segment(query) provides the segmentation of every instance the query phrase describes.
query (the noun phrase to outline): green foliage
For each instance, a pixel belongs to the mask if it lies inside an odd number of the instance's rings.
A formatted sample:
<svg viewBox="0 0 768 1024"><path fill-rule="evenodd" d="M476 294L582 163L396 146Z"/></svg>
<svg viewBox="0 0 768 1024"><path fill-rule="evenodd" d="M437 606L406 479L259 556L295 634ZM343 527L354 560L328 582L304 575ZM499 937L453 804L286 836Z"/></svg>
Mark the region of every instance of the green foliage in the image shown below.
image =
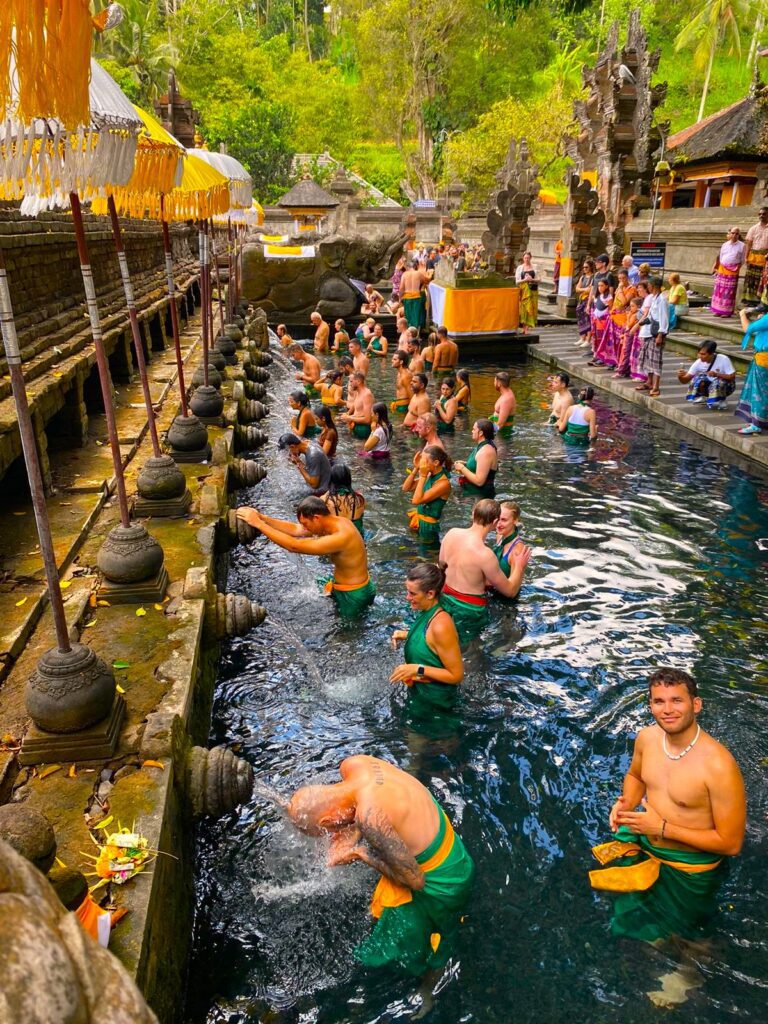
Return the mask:
<svg viewBox="0 0 768 1024"><path fill-rule="evenodd" d="M625 25L632 7L623 0L452 0L418 6L407 0L336 0L328 9L321 0L182 0L121 0L126 16L122 25L99 39L100 59L131 99L146 106L164 88L169 67L174 66L181 89L200 113L202 134L212 148L221 142L253 172L257 196L267 202L290 186L292 155L327 151L397 201L408 202L401 183L429 195L457 176L469 186L468 200L485 198L513 136L525 135L541 168L542 185L562 192L565 167L559 141L571 122L572 101L580 93L582 64L593 62L614 19ZM673 132L696 120L704 77L711 57L707 113L745 96L752 75L742 55L755 48L762 25L756 0L650 0L642 9L650 44L663 50L658 80L669 82L668 98L658 117L670 120ZM699 50L705 71L693 71L690 56L674 52L679 40Z"/></svg>

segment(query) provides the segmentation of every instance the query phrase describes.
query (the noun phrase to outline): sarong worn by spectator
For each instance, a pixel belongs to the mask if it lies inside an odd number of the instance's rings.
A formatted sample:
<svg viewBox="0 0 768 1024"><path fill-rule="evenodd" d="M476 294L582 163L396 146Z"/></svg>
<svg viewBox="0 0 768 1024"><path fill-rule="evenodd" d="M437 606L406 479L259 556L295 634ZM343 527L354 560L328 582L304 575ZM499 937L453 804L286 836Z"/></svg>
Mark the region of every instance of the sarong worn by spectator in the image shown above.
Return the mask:
<svg viewBox="0 0 768 1024"><path fill-rule="evenodd" d="M741 239L739 227L732 227L728 233L728 237L721 247L712 271L715 276L712 298L710 306L711 310L716 316L726 318L732 316L735 310L740 268L744 264L746 245Z"/></svg>
<svg viewBox="0 0 768 1024"><path fill-rule="evenodd" d="M746 330L741 348L747 349L751 341L754 347L755 354L747 374L739 399L736 416L747 421L747 425L739 430L740 434L748 436L768 430L768 314L746 326L744 315L741 320Z"/></svg>
<svg viewBox="0 0 768 1024"><path fill-rule="evenodd" d="M755 304L760 300L762 288L762 280L768 254L768 207L761 207L758 222L750 227L746 235L746 249L745 254L746 266L743 299L745 303Z"/></svg>

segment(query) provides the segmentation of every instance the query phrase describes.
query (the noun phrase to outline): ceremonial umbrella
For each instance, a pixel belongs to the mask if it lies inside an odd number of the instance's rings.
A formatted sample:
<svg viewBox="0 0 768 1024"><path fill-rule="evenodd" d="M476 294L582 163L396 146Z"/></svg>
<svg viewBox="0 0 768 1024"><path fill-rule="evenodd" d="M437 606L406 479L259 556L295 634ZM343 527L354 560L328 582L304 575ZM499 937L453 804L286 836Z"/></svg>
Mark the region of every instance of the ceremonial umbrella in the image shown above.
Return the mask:
<svg viewBox="0 0 768 1024"><path fill-rule="evenodd" d="M142 122L115 82L95 61L91 61L90 118L88 124L69 130L58 119L40 118L26 126L10 118L0 129L0 164L5 157L4 196L22 198L22 212L33 214L44 208L71 205L77 246L105 411L121 524L107 535L97 558L106 579L111 601L160 598L167 582L162 549L141 524L131 524L116 422L111 382L102 336L98 305L81 210L81 200L103 196L106 190L127 187L133 178L135 188L141 188L145 179L157 171L157 157L153 155L144 171L136 161ZM150 579L146 587L135 586Z"/></svg>
<svg viewBox="0 0 768 1024"><path fill-rule="evenodd" d="M203 160L226 176L229 182L230 209L246 210L250 209L253 201L252 190L252 179L245 168L234 158L228 154L212 152L205 149L195 149L188 152ZM239 270L240 252L239 245L241 234L239 226L235 224L234 237L234 267L232 248L233 237L231 217L228 222L228 260L230 287L228 298L230 318L239 297ZM210 294L210 269L207 257L207 240L203 242L206 252L206 262L203 268L203 276ZM214 260L216 259L215 240L214 241ZM202 234L208 234L204 226Z"/></svg>

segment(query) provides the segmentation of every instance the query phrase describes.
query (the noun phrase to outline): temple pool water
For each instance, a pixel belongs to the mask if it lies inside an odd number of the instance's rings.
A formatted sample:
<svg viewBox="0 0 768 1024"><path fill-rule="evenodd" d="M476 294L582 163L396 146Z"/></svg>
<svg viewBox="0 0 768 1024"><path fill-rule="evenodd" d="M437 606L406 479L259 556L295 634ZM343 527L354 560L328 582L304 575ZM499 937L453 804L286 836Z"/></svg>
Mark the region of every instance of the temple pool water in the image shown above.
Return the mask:
<svg viewBox="0 0 768 1024"><path fill-rule="evenodd" d="M407 1019L415 1010L413 981L395 972L366 973L351 954L372 924L366 908L375 878L367 867L326 869L322 843L296 835L269 800L267 786L287 794L308 780L333 780L342 757L361 752L389 758L428 785L452 817L478 865L475 895L466 915L459 960L445 977L428 1020L437 1024L592 1024L657 1022L664 1013L645 996L675 963L667 952L609 936L610 898L589 889L590 846L608 838L607 814L627 768L633 733L649 721L643 681L661 663L693 671L704 694L702 725L734 751L746 778L749 802L748 839L721 892L717 931L700 962L704 985L691 993L684 1010L702 1024L768 1019L766 772L768 768L768 482L696 447L696 442L611 397L597 401L601 440L591 453L566 449L544 424L548 405L545 370L533 363L512 368L519 405L515 437L503 443L498 493L519 500L533 559L518 603L494 602L491 627L468 651L459 730L434 739L408 730L399 711L402 697L387 681L397 657L388 645L391 629L404 621L403 578L407 562L419 552L406 527L401 482L414 442L398 433L390 466L360 460L346 436L339 447L368 503L366 526L370 562L379 595L365 620L343 623L314 583L325 567L316 560L288 554L262 540L231 554L228 586L268 606L266 625L224 647L211 741L230 743L254 765L259 785L251 803L236 815L200 828L196 934L186 1018L189 1022L367 1024ZM270 466L268 479L238 499L289 519L303 490L298 475L273 444L259 455ZM270 434L273 440L287 426L288 375L277 365L272 371ZM473 415L493 407L492 368L473 369ZM389 362L373 368L370 381L377 397L393 396ZM451 497L443 527L468 523L470 500ZM469 453L467 419L447 445L455 456Z"/></svg>

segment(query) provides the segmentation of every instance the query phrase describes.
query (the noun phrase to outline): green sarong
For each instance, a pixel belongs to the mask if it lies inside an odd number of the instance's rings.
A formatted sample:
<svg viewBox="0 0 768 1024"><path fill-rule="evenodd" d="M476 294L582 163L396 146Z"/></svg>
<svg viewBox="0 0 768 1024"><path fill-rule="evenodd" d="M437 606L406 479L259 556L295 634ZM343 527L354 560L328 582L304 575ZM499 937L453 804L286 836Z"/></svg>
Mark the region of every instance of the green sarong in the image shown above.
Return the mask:
<svg viewBox="0 0 768 1024"><path fill-rule="evenodd" d="M367 440L371 433L371 428L370 424L361 423L357 423L353 425L352 434L355 438L362 440Z"/></svg>
<svg viewBox="0 0 768 1024"><path fill-rule="evenodd" d="M403 299L404 314L409 327L414 327L420 329L426 326L426 298L423 292L418 297L407 297Z"/></svg>
<svg viewBox="0 0 768 1024"><path fill-rule="evenodd" d="M474 595L463 595L445 586L440 597L440 604L452 616L458 632L460 641L465 642L479 635L482 630L489 623L488 602L486 596Z"/></svg>
<svg viewBox="0 0 768 1024"><path fill-rule="evenodd" d="M353 589L339 589L339 585L335 584L334 578L330 576L317 580L325 592L331 594L341 615L345 617L355 617L361 614L373 602L376 595L375 587L370 578L362 585Z"/></svg>
<svg viewBox="0 0 768 1024"><path fill-rule="evenodd" d="M407 686L409 710L415 714L424 713L429 714L435 711L450 711L455 705L458 693L458 685L415 679ZM444 668L443 664L435 652L429 647L426 636L429 625L435 614L442 609L439 604L420 613L410 628L404 646L405 663Z"/></svg>
<svg viewBox="0 0 768 1024"><path fill-rule="evenodd" d="M453 954L462 913L469 895L474 873L474 864L461 839L454 831L443 810L435 800L440 822L436 836L426 849L415 858L425 873L424 889L412 891L382 878L374 894L370 910L379 919L372 933L355 951L356 957L366 966L379 967L396 962L410 974L419 977L427 971L442 969Z"/></svg>
<svg viewBox="0 0 768 1024"><path fill-rule="evenodd" d="M568 422L566 430L562 435L564 442L570 445L585 446L589 444L589 433L590 427L586 424L574 424Z"/></svg>
<svg viewBox="0 0 768 1024"><path fill-rule="evenodd" d="M701 939L708 934L709 926L717 908L716 893L728 870L727 859L714 854L697 851L681 851L654 846L646 836L636 836L623 825L614 835L614 842L595 847L593 851L602 864L611 864L606 868L589 872L592 887L621 893L615 901L611 927L612 935L650 942L675 936L689 940ZM625 854L622 844L630 844Z"/></svg>
<svg viewBox="0 0 768 1024"><path fill-rule="evenodd" d="M503 427L496 429L496 436L502 438L508 438L512 436L514 429L514 417L509 417ZM489 418L494 424L498 424L498 416L495 412Z"/></svg>
<svg viewBox="0 0 768 1024"><path fill-rule="evenodd" d="M313 399L321 397L321 393L312 385L306 384L304 390L309 399Z"/></svg>

